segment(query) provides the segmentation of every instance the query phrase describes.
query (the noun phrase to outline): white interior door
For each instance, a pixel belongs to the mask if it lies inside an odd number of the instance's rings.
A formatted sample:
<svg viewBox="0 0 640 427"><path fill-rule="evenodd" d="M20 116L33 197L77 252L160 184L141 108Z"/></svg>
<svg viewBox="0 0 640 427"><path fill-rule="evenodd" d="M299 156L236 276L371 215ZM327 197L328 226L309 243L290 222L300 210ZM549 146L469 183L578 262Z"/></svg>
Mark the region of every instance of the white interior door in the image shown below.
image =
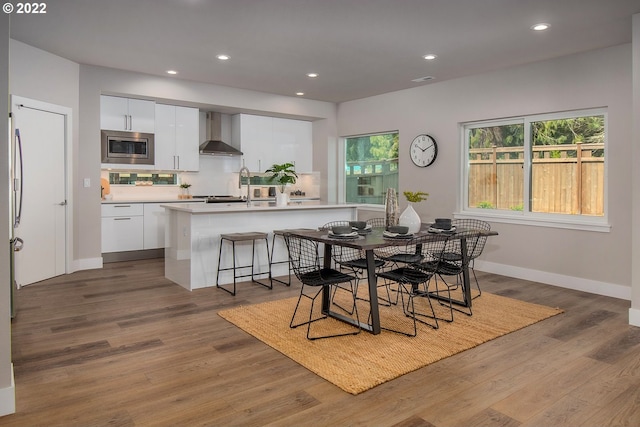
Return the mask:
<svg viewBox="0 0 640 427"><path fill-rule="evenodd" d="M16 279L19 285L26 285L66 273L66 220L67 208L66 195L65 160L66 116L59 113L31 107L27 101L18 105L12 103L12 113L14 117L14 127L20 131L22 146L23 161L22 204L22 214L20 225L15 230L15 235L24 241L23 249L16 253Z"/></svg>

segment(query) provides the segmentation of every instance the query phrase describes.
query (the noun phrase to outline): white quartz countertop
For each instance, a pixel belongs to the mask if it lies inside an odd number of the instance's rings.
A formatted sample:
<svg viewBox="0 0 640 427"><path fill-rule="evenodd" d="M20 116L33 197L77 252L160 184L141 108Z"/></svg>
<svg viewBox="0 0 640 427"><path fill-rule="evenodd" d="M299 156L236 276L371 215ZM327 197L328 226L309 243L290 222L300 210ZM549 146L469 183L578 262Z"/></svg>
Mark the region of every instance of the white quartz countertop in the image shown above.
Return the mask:
<svg viewBox="0 0 640 427"><path fill-rule="evenodd" d="M204 203L204 200L192 199L180 199L165 197L167 198L149 199L120 199L102 200L102 204L121 204L144 203Z"/></svg>
<svg viewBox="0 0 640 427"><path fill-rule="evenodd" d="M275 202L255 202L249 207L244 203L230 203L226 204L220 203L173 203L160 206L167 209L197 214L240 212L279 211L304 210L333 209L338 208L356 208L360 205L354 204L329 204L317 201L308 201L306 202L293 202L286 206L276 206Z"/></svg>

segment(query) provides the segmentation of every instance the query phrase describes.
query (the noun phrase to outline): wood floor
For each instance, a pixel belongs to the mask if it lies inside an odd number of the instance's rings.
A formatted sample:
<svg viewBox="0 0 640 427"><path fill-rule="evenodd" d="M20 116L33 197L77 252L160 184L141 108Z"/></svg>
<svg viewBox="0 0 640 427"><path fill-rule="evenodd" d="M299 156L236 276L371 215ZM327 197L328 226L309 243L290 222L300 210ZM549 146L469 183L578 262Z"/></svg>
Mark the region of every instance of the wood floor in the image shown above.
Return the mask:
<svg viewBox="0 0 640 427"><path fill-rule="evenodd" d="M13 322L13 350L16 385L17 413L0 418L0 426L270 426L577 426L640 425L640 328L628 326L628 302L490 274L479 275L483 290L531 302L561 307L565 313L426 367L353 397L217 316L218 309L297 295L299 288L276 284L272 291L256 285L242 284L236 297L214 288L189 292L163 278L163 259L107 264L104 269L79 272L23 288L17 293L18 315Z"/></svg>

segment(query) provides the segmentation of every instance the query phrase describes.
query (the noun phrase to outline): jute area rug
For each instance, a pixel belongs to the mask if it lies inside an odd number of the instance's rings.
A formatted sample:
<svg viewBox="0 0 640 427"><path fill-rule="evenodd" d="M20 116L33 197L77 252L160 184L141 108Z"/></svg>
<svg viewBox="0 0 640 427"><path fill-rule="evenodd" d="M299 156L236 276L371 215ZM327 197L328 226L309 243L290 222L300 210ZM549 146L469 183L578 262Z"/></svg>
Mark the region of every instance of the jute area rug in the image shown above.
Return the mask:
<svg viewBox="0 0 640 427"><path fill-rule="evenodd" d="M436 330L419 323L416 337L410 337L384 330L377 336L364 331L356 335L310 341L306 339L306 325L292 330L289 325L298 298L292 298L224 310L217 313L223 318L345 391L355 395L388 381L440 360L561 313L560 309L533 304L483 292L481 296L473 300L473 317L456 312L452 323L439 321L440 328ZM413 325L412 320L404 316L401 304L389 307L380 307L381 325L397 330L412 331ZM347 331L352 327L333 319L315 321L312 326L312 335ZM368 314L368 301L358 301L359 318L366 321ZM447 310L434 301L437 313L443 316L449 315ZM309 303L300 310L303 316L308 316ZM319 297L313 310L319 313L321 301ZM419 298L418 303L425 304L425 298Z"/></svg>

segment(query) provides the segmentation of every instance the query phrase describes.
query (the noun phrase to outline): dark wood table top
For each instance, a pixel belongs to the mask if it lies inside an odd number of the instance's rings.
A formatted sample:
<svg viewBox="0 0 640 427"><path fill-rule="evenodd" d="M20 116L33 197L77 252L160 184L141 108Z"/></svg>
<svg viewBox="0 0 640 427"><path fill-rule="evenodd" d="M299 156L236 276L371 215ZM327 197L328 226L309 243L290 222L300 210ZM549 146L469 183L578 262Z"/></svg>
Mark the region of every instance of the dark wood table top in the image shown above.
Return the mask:
<svg viewBox="0 0 640 427"><path fill-rule="evenodd" d="M297 230L290 234L309 238L326 244L342 246L365 250L371 250L391 246L405 246L410 241L418 238L430 241L445 240L450 236L459 236L461 239L470 233L478 233L484 236L494 236L499 234L494 231L467 229L458 229L454 232L434 233L428 231L431 224L427 223L423 223L421 229L418 233L414 234L413 239L405 238L390 238L383 236L384 228L373 228L368 232L361 232L357 239L353 239L337 238L329 235L328 230Z"/></svg>

